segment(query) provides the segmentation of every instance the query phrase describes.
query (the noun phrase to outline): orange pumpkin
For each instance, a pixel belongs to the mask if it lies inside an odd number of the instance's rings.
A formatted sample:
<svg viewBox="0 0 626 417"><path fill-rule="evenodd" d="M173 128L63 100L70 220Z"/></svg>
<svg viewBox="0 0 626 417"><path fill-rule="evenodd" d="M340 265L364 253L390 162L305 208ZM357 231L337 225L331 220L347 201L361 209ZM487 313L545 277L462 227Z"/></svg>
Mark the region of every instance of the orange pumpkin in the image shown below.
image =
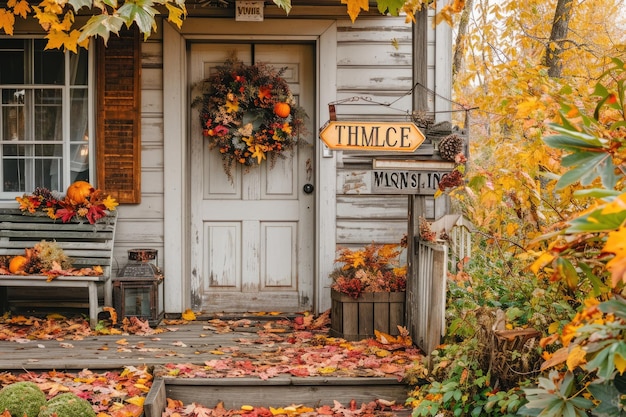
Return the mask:
<svg viewBox="0 0 626 417"><path fill-rule="evenodd" d="M291 110L290 105L284 102L279 102L274 105L274 113L278 116L282 118L285 118L289 116Z"/></svg>
<svg viewBox="0 0 626 417"><path fill-rule="evenodd" d="M23 272L25 268L28 261L27 257L20 255L18 255L11 258L9 265L9 270L12 274L16 274L20 272Z"/></svg>
<svg viewBox="0 0 626 417"><path fill-rule="evenodd" d="M66 192L66 196L73 202L76 204L83 204L88 196L90 195L93 190L93 188L91 184L85 181L76 181L69 186Z"/></svg>

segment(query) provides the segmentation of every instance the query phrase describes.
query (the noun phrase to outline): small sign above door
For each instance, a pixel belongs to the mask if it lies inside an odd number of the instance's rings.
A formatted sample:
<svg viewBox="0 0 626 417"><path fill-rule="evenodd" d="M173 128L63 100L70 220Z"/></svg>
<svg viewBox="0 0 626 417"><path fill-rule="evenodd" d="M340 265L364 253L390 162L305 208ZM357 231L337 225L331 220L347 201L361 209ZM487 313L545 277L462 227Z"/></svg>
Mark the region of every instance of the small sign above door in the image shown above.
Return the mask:
<svg viewBox="0 0 626 417"><path fill-rule="evenodd" d="M236 10L235 21L264 21L264 1L236 1L235 6Z"/></svg>
<svg viewBox="0 0 626 417"><path fill-rule="evenodd" d="M360 150L412 152L425 141L425 136L414 123L408 122L363 122L331 121L320 131L320 138L330 149L339 150Z"/></svg>

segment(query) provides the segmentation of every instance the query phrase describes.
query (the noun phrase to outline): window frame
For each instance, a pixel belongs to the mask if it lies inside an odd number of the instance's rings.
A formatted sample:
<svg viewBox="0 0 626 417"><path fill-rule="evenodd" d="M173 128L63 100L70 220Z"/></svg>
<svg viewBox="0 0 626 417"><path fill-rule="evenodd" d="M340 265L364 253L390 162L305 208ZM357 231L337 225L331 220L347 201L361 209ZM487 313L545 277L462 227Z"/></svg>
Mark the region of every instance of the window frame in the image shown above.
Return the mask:
<svg viewBox="0 0 626 417"><path fill-rule="evenodd" d="M87 54L87 84L73 84L71 77L72 62L71 58L72 52L68 51L63 52L64 78L62 84L36 84L34 79L25 80L28 84L3 84L1 89L19 89L30 90L33 95L37 90L54 89L61 89L61 140L52 143L61 145L62 152L61 159L61 175L60 184L61 190L50 190L64 192L72 181L72 175L71 166L73 157L72 152L72 145L80 146L80 142L73 140L71 135L72 93L76 91L85 90L87 105L87 133L88 137L87 148L88 153L87 158L90 184L96 179L96 162L95 155L97 142L96 133L96 55L92 48L80 51ZM10 39L28 41L24 58L25 64L29 66L32 73L35 63L34 54L36 49L34 44L38 40L44 40L43 36L32 35L32 36L15 35L10 37L6 36L0 36L1 40ZM25 191L5 191L4 187L0 188L0 202L7 201L13 201L17 197L32 191L29 184L25 183ZM4 146L11 140L1 140L0 145L0 160L4 162ZM38 141L23 141L15 143L22 146L37 146ZM18 156L24 159L26 164L36 159L32 156ZM32 125L35 114L31 111L30 120L25 120L25 125ZM0 178L4 179L3 173L0 168ZM31 103L29 107L35 107L37 103Z"/></svg>

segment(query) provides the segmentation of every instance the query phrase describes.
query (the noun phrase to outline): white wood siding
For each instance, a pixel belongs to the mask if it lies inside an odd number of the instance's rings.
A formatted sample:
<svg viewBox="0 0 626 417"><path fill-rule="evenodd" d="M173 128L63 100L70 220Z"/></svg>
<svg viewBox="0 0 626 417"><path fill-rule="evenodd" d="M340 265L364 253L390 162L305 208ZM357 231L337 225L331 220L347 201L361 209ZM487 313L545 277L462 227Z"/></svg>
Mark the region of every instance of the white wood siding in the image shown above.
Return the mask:
<svg viewBox="0 0 626 417"><path fill-rule="evenodd" d="M338 120L380 120L401 121L410 120L413 102L411 91L414 84L412 66L413 59L412 26L404 22L404 18L381 17L358 19L354 24L349 20L339 20L337 32L337 102L336 110ZM337 151L337 224L336 243L338 247L357 247L372 243L398 243L407 231L408 195L361 195L342 185L345 175L359 175L371 168L372 153L348 151L344 152ZM429 29L427 73L429 93L422 88L415 89L415 94L428 94L429 111L434 111L436 104L441 105L433 93L436 89L436 64L449 65L449 60L441 59L440 55L449 56L449 51L439 51L436 47L438 39L444 36L446 29ZM430 197L427 201L427 217L433 219L442 216L447 208L444 199L435 201ZM426 157L434 152L428 139L416 152Z"/></svg>

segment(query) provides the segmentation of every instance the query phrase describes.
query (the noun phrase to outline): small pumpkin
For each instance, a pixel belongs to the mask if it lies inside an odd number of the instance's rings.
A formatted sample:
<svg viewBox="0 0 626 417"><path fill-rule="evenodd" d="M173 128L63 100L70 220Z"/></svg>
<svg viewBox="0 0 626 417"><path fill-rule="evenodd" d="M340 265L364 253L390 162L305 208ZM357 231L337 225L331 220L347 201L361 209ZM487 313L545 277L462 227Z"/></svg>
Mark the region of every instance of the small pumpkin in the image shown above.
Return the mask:
<svg viewBox="0 0 626 417"><path fill-rule="evenodd" d="M12 257L9 263L9 270L12 274L16 274L24 271L28 260L25 256L19 255Z"/></svg>
<svg viewBox="0 0 626 417"><path fill-rule="evenodd" d="M274 113L278 116L282 118L285 118L289 116L291 111L290 105L284 102L279 102L274 105Z"/></svg>
<svg viewBox="0 0 626 417"><path fill-rule="evenodd" d="M92 185L85 181L76 181L69 186L66 192L66 197L76 204L83 204L88 196L92 193L93 189Z"/></svg>

